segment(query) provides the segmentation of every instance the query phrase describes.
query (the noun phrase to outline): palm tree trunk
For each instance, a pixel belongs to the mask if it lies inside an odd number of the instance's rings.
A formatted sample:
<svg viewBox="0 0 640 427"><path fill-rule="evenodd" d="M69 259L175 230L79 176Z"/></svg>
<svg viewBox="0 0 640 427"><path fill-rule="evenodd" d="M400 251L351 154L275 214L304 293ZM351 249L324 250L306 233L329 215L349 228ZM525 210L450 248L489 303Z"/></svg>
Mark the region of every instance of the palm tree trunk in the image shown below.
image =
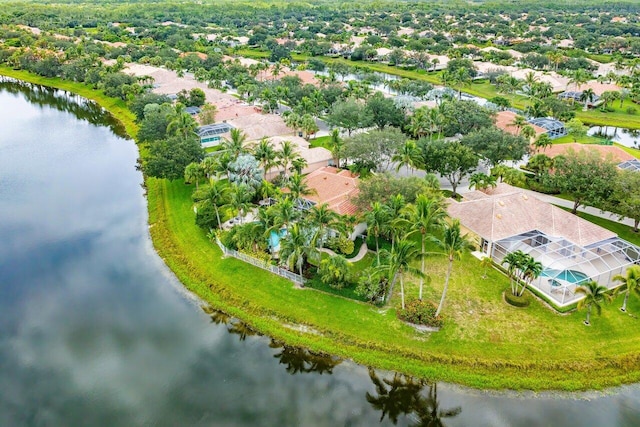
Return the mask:
<svg viewBox="0 0 640 427"><path fill-rule="evenodd" d="M591 309L591 305L590 303L587 307L586 324L590 324L590 315Z"/></svg>
<svg viewBox="0 0 640 427"><path fill-rule="evenodd" d="M385 300L385 303L387 303L390 299L392 295L394 285L396 280L397 274L397 273L391 278L391 282L389 286L389 290Z"/></svg>
<svg viewBox="0 0 640 427"><path fill-rule="evenodd" d="M220 218L218 209L217 205L214 204L214 208L216 213L216 216L218 224L219 229L222 229L222 225L220 221Z"/></svg>
<svg viewBox="0 0 640 427"><path fill-rule="evenodd" d="M401 294L401 306L404 311L405 308L405 298L404 293L403 278L403 274L404 273L400 272L400 276Z"/></svg>
<svg viewBox="0 0 640 427"><path fill-rule="evenodd" d="M421 265L421 272L424 276L425 267L425 258L424 254L425 250L425 236L426 235L422 234L422 244ZM419 295L419 300L422 301L423 291L424 277L422 276L421 278L420 276Z"/></svg>
<svg viewBox="0 0 640 427"><path fill-rule="evenodd" d="M447 292L452 268L453 261L453 257L449 257L449 263L446 276L445 283L445 284L441 298L438 308L435 314L436 319L438 317L443 307Z"/></svg>
<svg viewBox="0 0 640 427"><path fill-rule="evenodd" d="M621 308L621 311L625 312L626 310L627 303L629 295L629 291L628 288L623 301L623 304Z"/></svg>
<svg viewBox="0 0 640 427"><path fill-rule="evenodd" d="M376 233L376 239L375 237L376 243L376 249L377 261L377 265L380 266L380 256L379 247L378 236Z"/></svg>

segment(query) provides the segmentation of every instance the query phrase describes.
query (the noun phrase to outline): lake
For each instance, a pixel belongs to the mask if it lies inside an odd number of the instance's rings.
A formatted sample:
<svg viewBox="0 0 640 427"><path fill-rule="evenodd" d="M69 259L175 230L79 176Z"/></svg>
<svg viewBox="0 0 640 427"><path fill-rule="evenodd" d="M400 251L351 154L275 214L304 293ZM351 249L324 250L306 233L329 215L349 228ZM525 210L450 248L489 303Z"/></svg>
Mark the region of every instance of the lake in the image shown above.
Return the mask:
<svg viewBox="0 0 640 427"><path fill-rule="evenodd" d="M587 135L596 136L611 140L627 147L640 149L640 131L638 130L621 128L610 126L595 126L588 129Z"/></svg>
<svg viewBox="0 0 640 427"><path fill-rule="evenodd" d="M640 426L640 389L636 384L601 393L580 394L485 392L444 384L433 384L387 372L375 372L359 365L276 343L219 312L204 311L197 300L185 291L154 251L149 237L142 176L136 169L137 149L132 141L121 138L122 132L97 106L67 94L30 85L2 82L0 86L0 293L0 426L325 426L436 425L437 419L450 426Z"/></svg>

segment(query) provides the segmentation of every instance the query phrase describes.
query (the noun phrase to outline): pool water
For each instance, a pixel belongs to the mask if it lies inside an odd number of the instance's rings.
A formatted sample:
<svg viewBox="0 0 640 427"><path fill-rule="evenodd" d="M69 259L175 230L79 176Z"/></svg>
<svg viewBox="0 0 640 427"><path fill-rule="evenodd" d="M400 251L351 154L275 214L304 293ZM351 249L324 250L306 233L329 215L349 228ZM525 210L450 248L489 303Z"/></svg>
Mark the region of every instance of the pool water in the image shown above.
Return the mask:
<svg viewBox="0 0 640 427"><path fill-rule="evenodd" d="M271 232L269 238L269 247L274 251L278 251L279 249L280 240L286 235L286 229L282 229L278 231L280 232L272 231Z"/></svg>
<svg viewBox="0 0 640 427"><path fill-rule="evenodd" d="M564 270L546 269L541 273L541 277L548 277L553 279L560 280L566 282L578 284L587 281L590 277L580 271L572 270Z"/></svg>

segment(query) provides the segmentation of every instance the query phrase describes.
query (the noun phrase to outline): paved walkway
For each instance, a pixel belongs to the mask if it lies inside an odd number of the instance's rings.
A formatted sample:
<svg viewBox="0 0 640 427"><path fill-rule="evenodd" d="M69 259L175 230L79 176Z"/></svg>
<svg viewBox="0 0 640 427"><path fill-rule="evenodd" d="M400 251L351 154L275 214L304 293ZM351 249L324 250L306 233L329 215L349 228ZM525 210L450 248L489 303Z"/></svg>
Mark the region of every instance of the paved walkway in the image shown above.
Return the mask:
<svg viewBox="0 0 640 427"><path fill-rule="evenodd" d="M355 257L346 259L350 262L354 263L359 261L364 258L368 251L368 247L364 241L360 248L358 253ZM337 255L335 252L327 248L320 248L319 251L322 252L329 254L330 256L334 256Z"/></svg>

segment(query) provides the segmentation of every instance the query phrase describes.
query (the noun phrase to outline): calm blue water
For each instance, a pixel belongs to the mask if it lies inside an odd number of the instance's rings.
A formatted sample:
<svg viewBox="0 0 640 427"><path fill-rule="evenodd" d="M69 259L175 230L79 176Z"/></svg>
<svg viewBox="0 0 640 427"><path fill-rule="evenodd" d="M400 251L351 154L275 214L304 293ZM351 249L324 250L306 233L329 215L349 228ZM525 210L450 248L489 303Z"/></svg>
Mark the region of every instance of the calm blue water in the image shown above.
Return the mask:
<svg viewBox="0 0 640 427"><path fill-rule="evenodd" d="M561 270L547 269L542 272L541 276L560 280L571 283L580 283L585 281L590 278L585 274L579 271L573 270Z"/></svg>
<svg viewBox="0 0 640 427"><path fill-rule="evenodd" d="M142 178L135 168L137 153L133 143L117 137L99 111L70 103L63 95L0 83L0 351L0 426L364 426L387 425L434 425L433 408L437 405L447 426L640 426L640 390L634 385L603 394L537 394L484 393L442 384L437 386L387 373L370 373L365 367L282 346L219 313L205 314L194 299L187 295L156 255L148 237Z"/></svg>

